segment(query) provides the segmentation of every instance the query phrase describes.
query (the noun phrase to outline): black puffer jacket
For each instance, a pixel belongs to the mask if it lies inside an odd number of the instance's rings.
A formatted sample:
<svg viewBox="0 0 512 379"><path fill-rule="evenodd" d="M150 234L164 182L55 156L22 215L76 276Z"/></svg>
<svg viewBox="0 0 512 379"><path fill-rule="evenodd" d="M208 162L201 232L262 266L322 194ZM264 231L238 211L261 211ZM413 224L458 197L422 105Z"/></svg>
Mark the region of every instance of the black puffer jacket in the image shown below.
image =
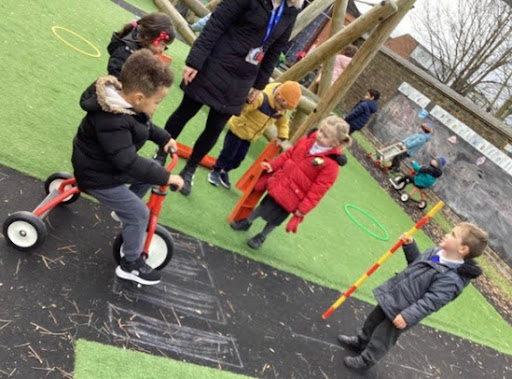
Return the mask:
<svg viewBox="0 0 512 379"><path fill-rule="evenodd" d="M121 71L122 67L130 55L137 50L143 47L135 41L134 36L135 31L133 30L121 39L117 34L118 33L113 33L111 40L108 46L107 45L107 50L110 55L107 68L109 74L119 78Z"/></svg>
<svg viewBox="0 0 512 379"><path fill-rule="evenodd" d="M113 104L106 92L106 86L112 86L120 90L121 85L115 77L110 76L100 78L83 93L80 100L80 105L87 113L81 122L73 142L72 164L79 188L83 190L109 188L132 182L136 180L151 184L160 185L167 184L170 174L156 162L139 156L137 152L148 139L153 141L160 146L164 146L171 137L166 131L152 124L144 113L136 113L132 110Z"/></svg>
<svg viewBox="0 0 512 379"><path fill-rule="evenodd" d="M288 41L292 29L302 4L302 0L288 1L284 8L282 16L265 45L266 52L263 60L260 65L256 66L245 61L246 56L251 49L261 46L267 27L273 7L271 0L223 0L215 10L203 31L195 42L186 60L188 66L198 70L196 78L185 87L182 82L182 88L188 96L222 113L239 115L251 87L263 90L267 83L280 53Z"/></svg>
<svg viewBox="0 0 512 379"><path fill-rule="evenodd" d="M469 283L473 279L481 275L482 271L478 265L472 260L466 260L464 264L455 269L439 263L435 263L429 260L440 251L440 247L430 248L421 255L415 242L411 244L402 246L409 265L401 272L375 289L374 294L380 306L391 321L400 313L407 322L407 328L412 327L430 314L438 310L458 296Z"/></svg>

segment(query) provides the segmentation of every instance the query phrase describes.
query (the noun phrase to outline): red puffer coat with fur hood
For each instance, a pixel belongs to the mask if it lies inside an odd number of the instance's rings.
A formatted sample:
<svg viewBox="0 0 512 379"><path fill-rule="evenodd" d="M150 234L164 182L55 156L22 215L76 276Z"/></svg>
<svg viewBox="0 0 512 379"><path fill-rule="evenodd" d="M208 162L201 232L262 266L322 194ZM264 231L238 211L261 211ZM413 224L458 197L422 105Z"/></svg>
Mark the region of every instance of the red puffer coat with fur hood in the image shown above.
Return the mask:
<svg viewBox="0 0 512 379"><path fill-rule="evenodd" d="M271 197L288 212L292 213L298 210L305 215L314 208L337 179L339 168L348 162L342 148L334 148L322 153L310 155L309 152L316 140L316 130L312 132L298 140L296 144L270 162L273 172L266 182L266 189Z"/></svg>

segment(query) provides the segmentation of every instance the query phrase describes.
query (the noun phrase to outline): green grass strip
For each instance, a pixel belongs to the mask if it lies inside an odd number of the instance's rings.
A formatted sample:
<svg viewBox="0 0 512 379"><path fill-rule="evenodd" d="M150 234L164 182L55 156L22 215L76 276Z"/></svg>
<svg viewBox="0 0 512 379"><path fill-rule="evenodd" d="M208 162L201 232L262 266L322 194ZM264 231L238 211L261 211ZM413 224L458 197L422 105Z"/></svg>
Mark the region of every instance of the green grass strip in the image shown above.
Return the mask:
<svg viewBox="0 0 512 379"><path fill-rule="evenodd" d="M192 379L241 379L250 377L233 373L226 371L183 362L139 352L88 341L80 338L75 344L75 362L74 379L95 379L99 378L118 379L152 379L169 378Z"/></svg>

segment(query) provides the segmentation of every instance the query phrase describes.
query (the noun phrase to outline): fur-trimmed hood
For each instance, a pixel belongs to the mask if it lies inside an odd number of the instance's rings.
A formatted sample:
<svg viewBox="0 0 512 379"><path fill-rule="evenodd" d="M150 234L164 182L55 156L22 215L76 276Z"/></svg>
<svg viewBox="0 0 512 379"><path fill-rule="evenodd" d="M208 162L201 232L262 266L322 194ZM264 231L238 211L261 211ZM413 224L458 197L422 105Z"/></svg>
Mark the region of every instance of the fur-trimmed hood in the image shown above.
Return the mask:
<svg viewBox="0 0 512 379"><path fill-rule="evenodd" d="M92 86L82 94L80 101L80 106L87 112L95 112L102 111L110 113L119 114L134 115L135 113L132 109L127 107L123 102L124 101L120 96L115 94L112 90L121 91L122 86L118 79L114 76L111 75L98 78L94 86Z"/></svg>

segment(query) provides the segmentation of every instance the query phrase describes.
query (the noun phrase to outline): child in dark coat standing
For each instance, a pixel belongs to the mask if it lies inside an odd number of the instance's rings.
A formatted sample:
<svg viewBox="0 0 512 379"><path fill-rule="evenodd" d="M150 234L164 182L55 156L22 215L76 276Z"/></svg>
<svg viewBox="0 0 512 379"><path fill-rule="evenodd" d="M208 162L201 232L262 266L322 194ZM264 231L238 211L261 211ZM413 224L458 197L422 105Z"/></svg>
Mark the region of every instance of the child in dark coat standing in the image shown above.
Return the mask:
<svg viewBox="0 0 512 379"><path fill-rule="evenodd" d="M312 132L298 140L296 144L270 162L263 162L262 167L270 176L263 176L256 185L257 188L266 189L268 193L255 210L245 219L231 222L231 227L236 230L248 230L254 220L261 216L267 223L263 230L248 241L250 247L256 249L262 245L268 234L288 218L289 214L293 215L285 231L295 233L299 224L303 219L319 202L336 181L340 167L347 162L343 149L351 145L351 138L348 134L349 126L344 120L335 116L329 116L321 122L318 130Z"/></svg>
<svg viewBox="0 0 512 379"><path fill-rule="evenodd" d="M404 242L403 248L408 264L405 269L374 290L374 294L378 304L367 317L357 336L338 335L338 342L356 352L360 355L345 358L344 362L347 367L357 370L367 370L383 358L394 345L401 334L417 324L423 319L457 298L471 280L481 275L482 271L473 259L482 254L488 242L488 234L473 224L467 223L460 223L449 233L445 235L439 246L430 248L421 255L413 239L405 234L401 237Z"/></svg>
<svg viewBox="0 0 512 379"><path fill-rule="evenodd" d="M350 127L350 134L363 128L370 118L372 114L376 112L378 108L378 101L380 97L380 92L374 89L369 89L365 96L363 100L359 101L356 106L352 108L348 115L344 119L349 123Z"/></svg>

